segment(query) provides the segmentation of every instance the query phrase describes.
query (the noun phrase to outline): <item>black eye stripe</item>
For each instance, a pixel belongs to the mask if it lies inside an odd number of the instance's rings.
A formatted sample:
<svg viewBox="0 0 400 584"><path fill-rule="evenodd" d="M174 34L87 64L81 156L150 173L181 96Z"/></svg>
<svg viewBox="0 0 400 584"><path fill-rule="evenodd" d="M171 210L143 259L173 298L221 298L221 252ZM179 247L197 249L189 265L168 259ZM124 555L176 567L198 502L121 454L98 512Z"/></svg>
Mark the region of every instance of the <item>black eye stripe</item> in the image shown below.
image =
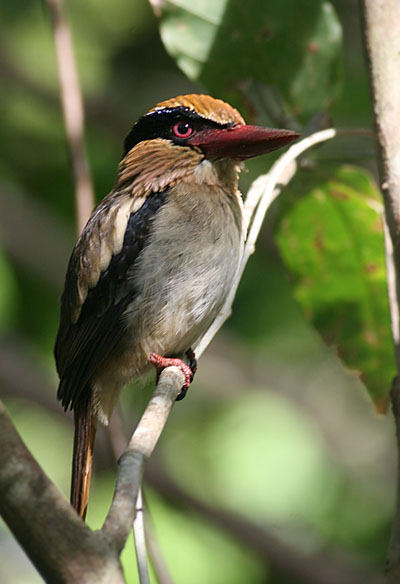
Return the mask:
<svg viewBox="0 0 400 584"><path fill-rule="evenodd" d="M156 110L140 118L134 125L124 142L124 156L137 144L142 141L160 138L170 139L178 144L182 144L184 139L180 139L173 134L172 127L178 122L183 124L187 123L196 131L205 129L220 128L226 128L228 124L222 125L202 117L185 107L179 107L177 108L167 108L160 110Z"/></svg>

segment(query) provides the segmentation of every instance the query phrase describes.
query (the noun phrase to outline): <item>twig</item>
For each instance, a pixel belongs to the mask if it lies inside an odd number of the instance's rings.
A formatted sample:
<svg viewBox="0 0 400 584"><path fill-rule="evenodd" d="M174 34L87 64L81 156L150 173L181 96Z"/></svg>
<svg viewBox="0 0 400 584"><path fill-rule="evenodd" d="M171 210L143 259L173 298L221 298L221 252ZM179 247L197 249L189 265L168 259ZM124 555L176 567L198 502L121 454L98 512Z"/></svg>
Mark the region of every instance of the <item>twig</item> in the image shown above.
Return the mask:
<svg viewBox="0 0 400 584"><path fill-rule="evenodd" d="M140 489L138 498L137 509L141 506L139 502L139 497L141 495L143 511L142 513L145 542L143 555L145 558L146 549L158 582L158 584L173 584L172 579L170 575L151 524L145 499L142 495L142 490ZM120 411L118 409L114 411L108 427L108 436L115 459L117 460L126 447L127 438L124 432ZM136 517L134 521L134 531L135 543L137 538L135 531Z"/></svg>
<svg viewBox="0 0 400 584"><path fill-rule="evenodd" d="M396 426L398 458L397 479L397 501L388 554L387 571L388 583L394 584L400 581L400 406L400 387L398 382L400 373L400 347L398 335L399 324L395 322L399 317L400 293L400 137L399 129L400 121L400 3L396 0L361 0L360 5L364 29L364 38L369 69L369 76L373 100L378 147L378 157L381 185L385 208L385 219L390 235L392 246L390 246L386 236L386 260L389 267L388 276L389 296L397 375L391 390L392 407Z"/></svg>
<svg viewBox="0 0 400 584"><path fill-rule="evenodd" d="M57 62L64 121L75 184L77 227L80 232L84 226L94 206L94 194L84 142L84 109L70 31L63 9L62 0L46 0L51 17Z"/></svg>
<svg viewBox="0 0 400 584"><path fill-rule="evenodd" d="M142 495L142 490L140 487L139 490L136 505L136 514L133 523L133 528L138 574L140 584L150 584L148 568L144 518L144 505Z"/></svg>
<svg viewBox="0 0 400 584"><path fill-rule="evenodd" d="M149 555L154 573L155 573L158 584L174 584L164 558L151 522L148 511L144 514L145 526L145 530L146 542Z"/></svg>
<svg viewBox="0 0 400 584"><path fill-rule="evenodd" d="M164 426L183 381L182 371L175 367L168 367L162 374L156 390L131 439L127 449L122 456L113 501L102 530L114 543L118 552L122 550L128 536L135 514L136 502L143 475L145 465L152 452ZM339 133L336 129L329 129L310 136L290 148L275 164L267 175L257 180L252 188L256 189L256 195L250 191L250 195L246 218L249 223L254 214L254 217L250 227L238 273L232 290L216 322L210 328L196 349L197 356L201 355L229 314L238 284L248 259L253 252L262 221L269 206L282 190L277 181L283 180L287 184L294 174L297 167L295 160L302 153L316 144L334 137Z"/></svg>

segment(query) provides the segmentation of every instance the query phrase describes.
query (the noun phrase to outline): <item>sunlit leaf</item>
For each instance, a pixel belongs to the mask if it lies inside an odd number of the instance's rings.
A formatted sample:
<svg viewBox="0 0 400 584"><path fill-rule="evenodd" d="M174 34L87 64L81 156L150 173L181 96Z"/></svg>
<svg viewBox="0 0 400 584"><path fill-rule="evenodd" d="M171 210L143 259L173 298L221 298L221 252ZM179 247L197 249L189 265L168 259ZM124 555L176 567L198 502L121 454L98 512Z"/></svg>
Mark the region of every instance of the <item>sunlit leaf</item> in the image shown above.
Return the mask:
<svg viewBox="0 0 400 584"><path fill-rule="evenodd" d="M277 240L284 261L292 274L296 298L328 343L338 346L339 354L351 368L361 373L372 396L377 399L387 393L394 372L390 336L390 324L387 298L383 235L381 216L382 207L376 187L368 174L362 169L345 166L328 175L313 178L319 181L284 210L277 231Z"/></svg>
<svg viewBox="0 0 400 584"><path fill-rule="evenodd" d="M211 92L243 106L240 97L249 82L256 81L275 86L281 93L285 101L297 115L306 115L329 107L340 89L340 68L341 27L331 3L320 0L305 3L292 0L253 2L244 2L238 0L169 0L162 2L151 0L159 19L162 39L168 51L188 77L200 82Z"/></svg>

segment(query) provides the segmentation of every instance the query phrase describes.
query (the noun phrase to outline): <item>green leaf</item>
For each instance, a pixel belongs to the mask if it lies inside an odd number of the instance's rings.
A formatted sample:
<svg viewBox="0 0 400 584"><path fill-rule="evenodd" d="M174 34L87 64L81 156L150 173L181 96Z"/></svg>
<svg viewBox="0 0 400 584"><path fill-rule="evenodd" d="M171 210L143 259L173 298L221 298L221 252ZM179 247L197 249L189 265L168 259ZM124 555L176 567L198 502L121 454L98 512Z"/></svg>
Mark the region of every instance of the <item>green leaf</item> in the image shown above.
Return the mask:
<svg viewBox="0 0 400 584"><path fill-rule="evenodd" d="M313 180L317 180L318 184L313 183L303 197L287 202L277 229L277 240L284 262L292 273L296 298L327 342L338 346L340 355L350 367L361 373L372 397L377 400L387 394L394 371L386 282L383 233L381 218L382 206L376 187L368 173L359 168L343 166L321 178L320 172Z"/></svg>
<svg viewBox="0 0 400 584"><path fill-rule="evenodd" d="M306 3L290 0L255 2L244 2L240 0L168 0L161 3L152 1L159 16L161 36L166 48L187 76L205 85L210 92L243 107L242 95L249 82L258 82L275 86L296 115L306 116L320 109L327 109L339 93L341 81L341 27L331 3L320 0Z"/></svg>

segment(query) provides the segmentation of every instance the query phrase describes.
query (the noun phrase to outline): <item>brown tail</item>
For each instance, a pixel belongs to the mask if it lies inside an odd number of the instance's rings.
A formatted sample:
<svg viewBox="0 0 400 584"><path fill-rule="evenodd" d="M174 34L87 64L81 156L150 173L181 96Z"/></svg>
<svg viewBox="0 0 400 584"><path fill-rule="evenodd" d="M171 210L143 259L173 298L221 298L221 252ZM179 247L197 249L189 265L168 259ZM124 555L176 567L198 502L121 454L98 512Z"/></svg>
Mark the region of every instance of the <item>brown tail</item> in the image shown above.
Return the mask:
<svg viewBox="0 0 400 584"><path fill-rule="evenodd" d="M75 429L71 489L71 503L83 520L85 519L88 502L92 468L93 453L96 431L96 421L93 414L92 400L89 398L75 407L74 412Z"/></svg>

